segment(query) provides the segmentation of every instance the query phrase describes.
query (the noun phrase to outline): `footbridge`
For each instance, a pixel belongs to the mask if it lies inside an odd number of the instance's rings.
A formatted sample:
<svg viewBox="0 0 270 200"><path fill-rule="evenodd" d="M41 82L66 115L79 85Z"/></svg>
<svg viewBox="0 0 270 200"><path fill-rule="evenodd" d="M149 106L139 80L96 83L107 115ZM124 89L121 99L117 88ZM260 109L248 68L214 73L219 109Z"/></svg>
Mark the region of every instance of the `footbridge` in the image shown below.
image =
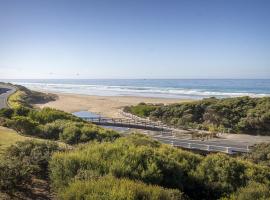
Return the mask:
<svg viewBox="0 0 270 200"><path fill-rule="evenodd" d="M250 151L249 147L242 144L241 143L233 144L227 141L220 142L214 141L206 141L187 139L180 139L174 136L173 131L175 130L161 123L148 120L140 120L139 118L135 119L127 118L117 118L95 117L83 117L83 119L97 125L108 126L123 127L139 129L156 131L160 134L152 135L150 136L154 139L159 141L163 143L169 144L173 146L182 148L202 151L209 152L221 152L229 154L240 153L249 153Z"/></svg>
<svg viewBox="0 0 270 200"><path fill-rule="evenodd" d="M119 118L115 118L97 117L84 117L83 119L97 125L109 126L122 127L139 129L156 131L169 132L171 132L171 129L163 124L157 122L142 120L135 119Z"/></svg>

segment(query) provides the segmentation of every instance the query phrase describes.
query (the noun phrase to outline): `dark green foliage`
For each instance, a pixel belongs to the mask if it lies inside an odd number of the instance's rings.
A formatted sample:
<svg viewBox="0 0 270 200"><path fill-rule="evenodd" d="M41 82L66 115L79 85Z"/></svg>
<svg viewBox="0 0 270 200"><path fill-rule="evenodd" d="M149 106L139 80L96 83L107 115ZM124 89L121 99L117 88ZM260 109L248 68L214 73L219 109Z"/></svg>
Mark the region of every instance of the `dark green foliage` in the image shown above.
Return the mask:
<svg viewBox="0 0 270 200"><path fill-rule="evenodd" d="M146 200L181 200L185 199L182 193L178 190L166 189L156 186L147 185L141 182L133 181L126 179L118 179L111 177L104 177L100 178L86 181L76 181L72 183L66 188L60 192L58 196L60 200L82 200L80 199L89 200L141 200L139 199Z"/></svg>
<svg viewBox="0 0 270 200"><path fill-rule="evenodd" d="M224 200L270 200L270 186L268 185L254 182L250 182L246 187L242 187L239 189L233 194L228 198L221 199Z"/></svg>
<svg viewBox="0 0 270 200"><path fill-rule="evenodd" d="M14 116L28 116L28 115L31 110L32 109L30 109L26 107L20 106L14 109Z"/></svg>
<svg viewBox="0 0 270 200"><path fill-rule="evenodd" d="M248 182L252 181L256 181L261 183L270 184L270 168L264 167L259 166L254 164L230 157L226 155L220 154L214 154L206 157L197 167L194 175L206 185L207 190L214 191L213 193L215 198L228 194L237 190L237 188L245 186Z"/></svg>
<svg viewBox="0 0 270 200"><path fill-rule="evenodd" d="M10 108L4 108L0 109L0 117L9 118L11 118L14 112L14 110Z"/></svg>
<svg viewBox="0 0 270 200"><path fill-rule="evenodd" d="M125 107L124 110L126 112L130 112L138 116L143 117L149 116L152 111L157 110L155 109L159 106L157 105L141 103L136 106Z"/></svg>
<svg viewBox="0 0 270 200"><path fill-rule="evenodd" d="M34 176L43 178L47 176L48 170L48 162L50 159L53 152L61 150L56 143L49 142L27 141L22 142L18 142L7 149L4 154L0 160L0 192L12 193L19 189L23 189L27 187L27 185L31 184L32 178Z"/></svg>
<svg viewBox="0 0 270 200"><path fill-rule="evenodd" d="M60 135L60 140L63 141L64 141L69 144L77 144L80 138L81 132L80 128L72 124L72 125L69 126L65 128L63 132Z"/></svg>
<svg viewBox="0 0 270 200"><path fill-rule="evenodd" d="M204 99L199 101L161 106L163 105L155 106L146 104L128 107L124 110L139 116L149 117L155 120L160 120L171 125L185 127L189 127L217 131L226 131L241 132L257 134L270 134L270 97L259 98L241 97L220 99L212 98Z"/></svg>
<svg viewBox="0 0 270 200"><path fill-rule="evenodd" d="M91 180L106 175L111 175L117 178L127 178L133 180L138 180L148 184L153 184L168 188L179 189L193 199L216 199L230 194L236 191L241 187L245 187L249 182L253 181L264 184L269 185L270 181L270 168L257 165L246 161L220 154L207 155L205 158L192 153L167 146L159 143L147 137L139 135L132 135L127 137L119 139L112 143L108 142L100 143L90 143L79 148L79 149L66 153L58 153L54 155L50 164L51 176L54 186L58 189L64 188L75 180Z"/></svg>
<svg viewBox="0 0 270 200"><path fill-rule="evenodd" d="M33 170L32 166L29 166L21 163L14 159L0 159L0 191L3 192L12 193L16 191L17 189L22 187L26 185L27 184L31 183L31 175L33 171Z"/></svg>
<svg viewBox="0 0 270 200"><path fill-rule="evenodd" d="M32 110L29 115L30 118L40 123L40 124L44 124L52 122L59 119L64 120L79 121L83 121L79 118L74 116L74 115L58 110L46 107L40 110Z"/></svg>
<svg viewBox="0 0 270 200"><path fill-rule="evenodd" d="M41 177L45 177L47 175L48 167L48 162L53 152L60 151L61 149L56 142L42 142L31 140L29 141L17 142L16 144L9 147L6 151L5 155L6 159L11 158L15 160L19 163L23 163L25 165L30 166L33 170L32 174L34 174Z"/></svg>
<svg viewBox="0 0 270 200"><path fill-rule="evenodd" d="M270 143L260 143L262 144L257 144L252 148L252 152L248 154L243 155L244 158L258 164L264 165L270 167Z"/></svg>
<svg viewBox="0 0 270 200"><path fill-rule="evenodd" d="M118 133L114 131L105 129L85 121L71 114L65 112L50 108L44 108L40 110L36 110L19 106L12 110L2 110L2 116L4 116L0 118L0 124L6 126L15 130L22 134L29 135L46 139L60 140L69 144L76 144L93 140L104 141L102 140L110 141L114 139L120 137Z"/></svg>
<svg viewBox="0 0 270 200"><path fill-rule="evenodd" d="M189 170L194 168L191 164L198 163L201 158L199 156L179 150L170 150L166 145L162 145L142 136L133 135L127 138L121 138L113 143L92 143L76 151L73 151L68 154L55 154L50 165L52 172L51 176L54 183L57 188L65 186L68 182L72 180L77 176L79 172L91 170L100 175L111 174L117 177L124 177L132 179L140 180L146 183L153 184L157 184L165 187L180 188L184 187L184 183L183 180L187 179Z"/></svg>
<svg viewBox="0 0 270 200"><path fill-rule="evenodd" d="M31 119L31 118L23 116L15 116L17 117L13 117L12 120L8 120L7 123L8 127L9 127L13 129L22 134L31 135L37 135L38 137L38 132L39 132L37 127L38 125L39 124Z"/></svg>

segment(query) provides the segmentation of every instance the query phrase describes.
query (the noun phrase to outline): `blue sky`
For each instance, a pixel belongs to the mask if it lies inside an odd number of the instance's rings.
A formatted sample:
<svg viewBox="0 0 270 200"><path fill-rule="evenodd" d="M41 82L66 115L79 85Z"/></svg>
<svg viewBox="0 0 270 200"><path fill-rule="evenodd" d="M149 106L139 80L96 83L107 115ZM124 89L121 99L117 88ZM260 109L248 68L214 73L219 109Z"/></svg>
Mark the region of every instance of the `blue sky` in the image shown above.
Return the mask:
<svg viewBox="0 0 270 200"><path fill-rule="evenodd" d="M139 78L270 78L270 0L121 0L23 0L0 0L0 78Z"/></svg>

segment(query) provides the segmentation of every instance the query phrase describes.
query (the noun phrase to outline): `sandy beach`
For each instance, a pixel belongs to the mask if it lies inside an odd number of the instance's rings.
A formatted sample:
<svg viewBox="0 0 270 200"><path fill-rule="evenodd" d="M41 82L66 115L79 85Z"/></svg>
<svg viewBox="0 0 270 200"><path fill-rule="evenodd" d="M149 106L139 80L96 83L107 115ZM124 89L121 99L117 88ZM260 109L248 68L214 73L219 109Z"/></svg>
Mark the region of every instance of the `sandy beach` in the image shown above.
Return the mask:
<svg viewBox="0 0 270 200"><path fill-rule="evenodd" d="M135 105L141 102L150 103L160 103L169 104L189 101L191 100L186 100L166 98L152 98L144 97L122 96L92 96L84 95L70 94L56 93L59 98L55 101L44 104L37 104L37 106L41 108L46 107L50 107L62 110L68 112L85 111L89 111L99 113L104 116L109 117L120 117L119 110L125 106L131 105Z"/></svg>

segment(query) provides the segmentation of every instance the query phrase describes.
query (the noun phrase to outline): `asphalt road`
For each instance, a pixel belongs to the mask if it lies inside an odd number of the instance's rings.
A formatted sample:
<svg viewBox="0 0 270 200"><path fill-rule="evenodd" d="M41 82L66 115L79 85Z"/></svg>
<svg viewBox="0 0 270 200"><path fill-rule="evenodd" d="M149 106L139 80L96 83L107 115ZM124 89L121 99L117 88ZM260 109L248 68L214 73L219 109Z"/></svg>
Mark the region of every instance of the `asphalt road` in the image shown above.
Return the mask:
<svg viewBox="0 0 270 200"><path fill-rule="evenodd" d="M13 87L1 84L0 85L0 109L5 108L9 107L8 106L7 102L7 98L13 93L17 90Z"/></svg>

